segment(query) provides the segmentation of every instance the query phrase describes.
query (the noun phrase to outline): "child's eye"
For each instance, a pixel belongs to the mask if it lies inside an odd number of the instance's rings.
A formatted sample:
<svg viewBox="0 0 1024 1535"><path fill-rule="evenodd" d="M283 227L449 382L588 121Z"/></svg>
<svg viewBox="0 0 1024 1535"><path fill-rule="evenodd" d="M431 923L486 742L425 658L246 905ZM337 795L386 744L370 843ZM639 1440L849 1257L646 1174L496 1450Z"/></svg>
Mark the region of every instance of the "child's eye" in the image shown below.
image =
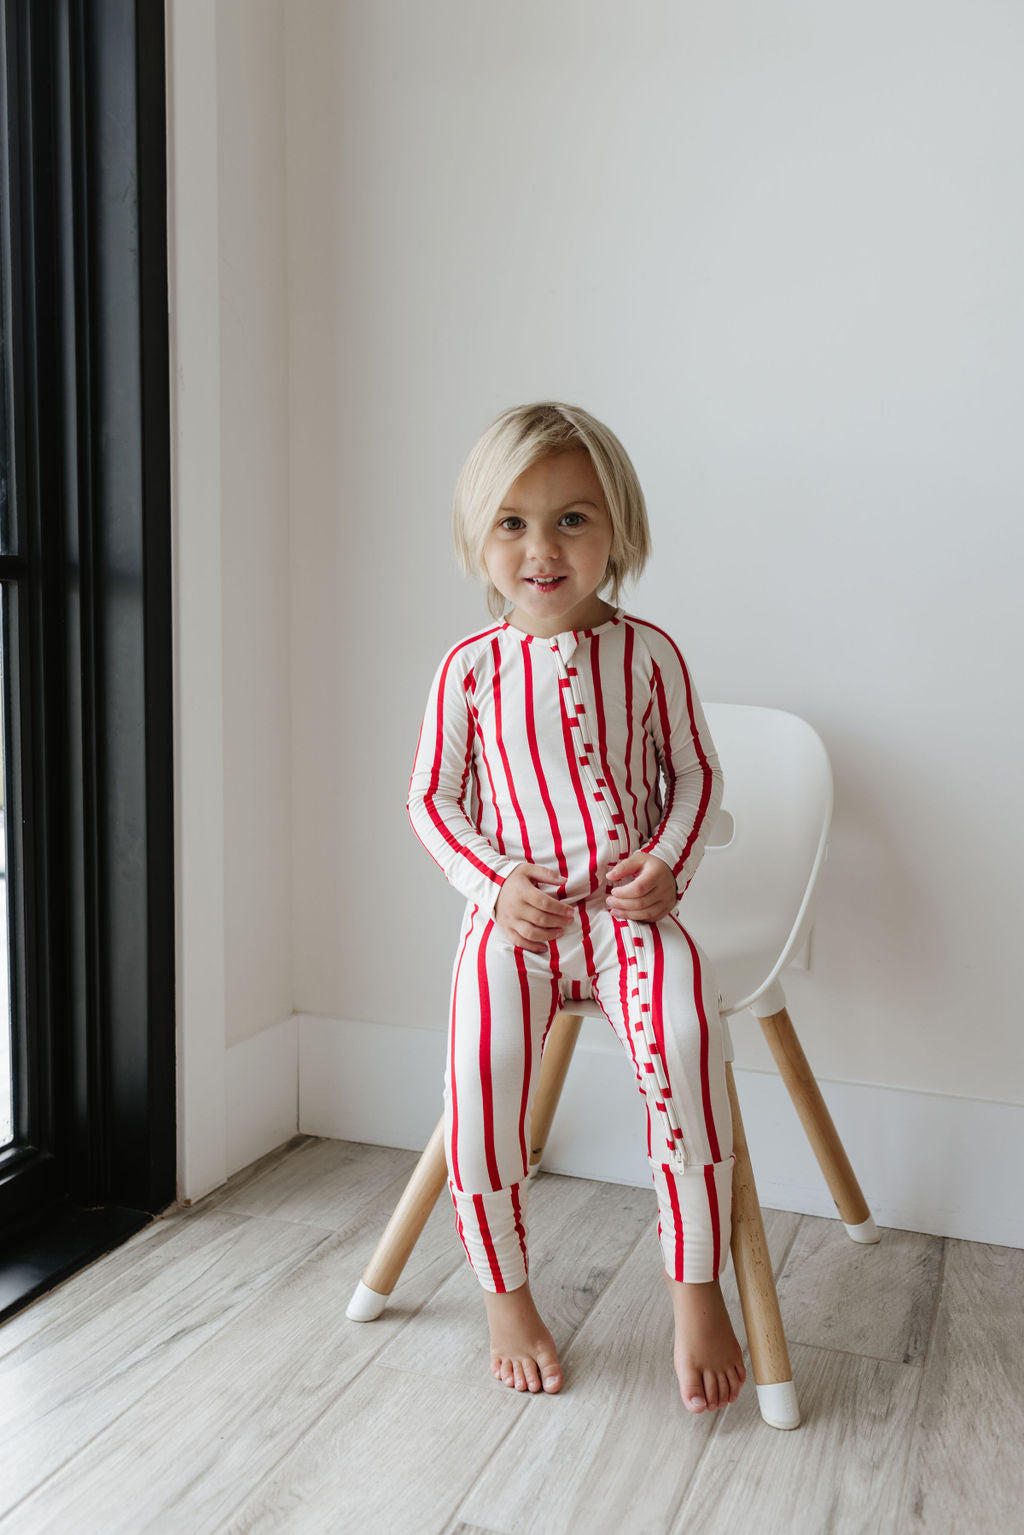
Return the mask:
<svg viewBox="0 0 1024 1535"><path fill-rule="evenodd" d="M499 529L512 532L517 531L524 525L522 519L517 515L509 515L499 521L497 525ZM561 524L574 528L585 524L587 519L584 515L577 512L568 512L560 520Z"/></svg>

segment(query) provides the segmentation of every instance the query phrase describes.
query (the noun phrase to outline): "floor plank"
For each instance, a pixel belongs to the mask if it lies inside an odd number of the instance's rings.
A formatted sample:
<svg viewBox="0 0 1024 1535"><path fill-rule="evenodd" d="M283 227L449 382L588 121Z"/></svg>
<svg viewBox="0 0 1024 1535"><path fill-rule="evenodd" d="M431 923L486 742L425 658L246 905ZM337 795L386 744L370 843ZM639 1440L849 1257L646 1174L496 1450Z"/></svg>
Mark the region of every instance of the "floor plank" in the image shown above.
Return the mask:
<svg viewBox="0 0 1024 1535"><path fill-rule="evenodd" d="M901 1517L901 1535L958 1535L962 1532L1002 1532L1021 1528L1024 1503L1024 1251L947 1238L942 1291L923 1383Z"/></svg>
<svg viewBox="0 0 1024 1535"><path fill-rule="evenodd" d="M716 1414L690 1415L682 1405L672 1363L673 1318L655 1243L639 1243L595 1306L564 1355L565 1385L558 1395L528 1397L525 1411L456 1512L464 1522L513 1535L574 1535L583 1530L593 1535L664 1529L666 1513L678 1504L713 1431Z"/></svg>
<svg viewBox="0 0 1024 1535"><path fill-rule="evenodd" d="M63 1280L0 1326L0 1358L42 1332L53 1322L66 1323L78 1306L90 1305L102 1290L122 1283L136 1268L141 1256L148 1253L147 1262L161 1262L155 1255L165 1243L175 1240L184 1222L200 1210L214 1210L229 1194L261 1176L296 1150L296 1145L309 1141L310 1136L296 1136L246 1168L242 1168L218 1188L192 1205L175 1204L119 1246ZM395 1178L414 1159L408 1151L395 1151Z"/></svg>
<svg viewBox="0 0 1024 1535"><path fill-rule="evenodd" d="M234 1173L224 1182L199 1199L191 1202L183 1207L194 1212L216 1208L221 1203L233 1197L306 1145L320 1138L298 1133L282 1144ZM362 1143L338 1142L338 1146L345 1147Z"/></svg>
<svg viewBox="0 0 1024 1535"><path fill-rule="evenodd" d="M460 1519L514 1535L523 1530L543 1535L574 1535L577 1529L620 1535L622 1531L662 1529L681 1498L722 1413L689 1414L682 1405L672 1364L673 1323L654 1226L647 1241L638 1243L564 1354L565 1386L555 1398L536 1399L546 1419L523 1418L458 1510ZM764 1211L766 1236L774 1270L781 1268L802 1218L789 1212ZM741 1342L746 1342L731 1260L722 1279L723 1294Z"/></svg>
<svg viewBox="0 0 1024 1535"><path fill-rule="evenodd" d="M470 1482L529 1404L520 1396L383 1369L372 1363L306 1432L301 1441L264 1478L217 1535L378 1535L423 1535L443 1529Z"/></svg>
<svg viewBox="0 0 1024 1535"><path fill-rule="evenodd" d="M1024 1498L1019 1449L1024 1440L1024 1252L886 1230L877 1246L853 1245L838 1221L765 1210L765 1223L804 1421L787 1435L760 1420L751 1376L732 1408L693 1417L682 1407L671 1363L671 1311L661 1275L653 1192L542 1174L530 1195L531 1281L562 1351L567 1384L556 1397L517 1395L487 1375L486 1327L478 1286L455 1234L450 1201L441 1198L381 1319L361 1326L343 1317L348 1297L417 1159L413 1152L297 1137L193 1206L176 1208L0 1326L0 1535L139 1535L235 1535L247 1530L442 1535L514 1535L517 1531L661 1535L751 1527L763 1535L984 1535L1016 1528ZM745 1340L731 1262L722 1286L738 1335Z"/></svg>
<svg viewBox="0 0 1024 1535"><path fill-rule="evenodd" d="M925 1347L936 1312L943 1246L941 1237L885 1228L877 1244L854 1243L839 1220L804 1215L779 1281L780 1295L785 1297L788 1340L896 1362L923 1364Z"/></svg>
<svg viewBox="0 0 1024 1535"><path fill-rule="evenodd" d="M76 1451L211 1340L214 1334L332 1235L329 1231L282 1222L254 1221L228 1212L212 1211L201 1220L183 1226L175 1240L154 1252L140 1252L137 1268L75 1310L63 1323L59 1318L5 1358L0 1403L0 1433L5 1443L0 1472L0 1511L4 1511L45 1478L52 1476Z"/></svg>
<svg viewBox="0 0 1024 1535"><path fill-rule="evenodd" d="M504 1532L497 1532L493 1530L487 1530L480 1526L467 1524L459 1520L446 1527L442 1535L504 1535Z"/></svg>
<svg viewBox="0 0 1024 1535"><path fill-rule="evenodd" d="M251 1294L253 1302L168 1371L145 1370L140 1382L116 1360L109 1406L95 1361L90 1364L92 1434L58 1406L48 1421L63 1463L17 1511L27 1530L70 1529L116 1535L159 1528L174 1509L166 1527L193 1532L209 1530L231 1513L246 1489L265 1472L268 1446L276 1458L296 1443L375 1354L381 1350L464 1257L440 1209L431 1217L403 1275L403 1292L373 1324L351 1323L343 1309L401 1189L400 1183L387 1188L365 1208L359 1228L329 1234L310 1248L300 1229L265 1219L247 1221L247 1236L263 1249L265 1262L274 1258L267 1241L277 1236L296 1257L296 1265ZM18 1457L36 1473L50 1462L46 1446L36 1441L17 1445ZM219 1209L197 1218L202 1227L234 1218ZM165 1309L169 1323L177 1320L173 1308ZM144 1463L145 1479L133 1473Z"/></svg>
<svg viewBox="0 0 1024 1535"><path fill-rule="evenodd" d="M292 1154L218 1200L216 1208L340 1230L355 1217L370 1200L392 1184L400 1169L410 1175L418 1159L416 1153L391 1148L316 1137L297 1147Z"/></svg>
<svg viewBox="0 0 1024 1535"><path fill-rule="evenodd" d="M790 1354L803 1421L796 1431L779 1431L766 1426L760 1416L755 1392L744 1387L737 1402L726 1409L674 1520L655 1527L679 1535L734 1535L738 1529L753 1529L765 1535L903 1535L896 1517L921 1375L919 1368L791 1343Z"/></svg>

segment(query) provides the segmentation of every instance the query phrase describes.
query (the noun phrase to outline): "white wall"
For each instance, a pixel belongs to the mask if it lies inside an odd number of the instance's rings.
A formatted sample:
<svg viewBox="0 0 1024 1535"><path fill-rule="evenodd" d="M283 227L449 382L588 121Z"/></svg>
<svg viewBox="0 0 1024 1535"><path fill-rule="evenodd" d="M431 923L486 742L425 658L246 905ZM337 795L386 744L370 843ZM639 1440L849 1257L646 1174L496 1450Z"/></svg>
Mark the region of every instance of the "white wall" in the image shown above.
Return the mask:
<svg viewBox="0 0 1024 1535"><path fill-rule="evenodd" d="M184 1169L198 1193L296 1128L358 1135L370 1074L386 1061L404 1125L380 1138L419 1144L441 1103L434 1069L462 903L415 840L404 811L425 692L440 653L487 616L480 592L456 574L449 539L449 508L456 473L484 424L507 404L546 396L578 402L608 420L630 450L648 495L656 558L625 606L670 628L686 654L702 696L790 708L813 721L831 751L837 807L810 973L786 973L791 1009L819 1076L833 1085L888 1084L930 1125L927 1144L884 1138L868 1194L898 1225L918 1216L945 1183L937 1148L986 1158L1019 1144L1024 1118L986 1115L974 1099L1024 1105L1018 1014L1023 12L995 0L848 6L525 0L172 0ZM732 1027L739 1067L774 1070L754 1024ZM748 1124L764 1189L790 1187ZM919 1228L968 1232L962 1201ZM878 1192L896 1161L919 1174Z"/></svg>
<svg viewBox="0 0 1024 1535"><path fill-rule="evenodd" d="M648 496L657 559L625 604L674 632L706 698L773 704L806 715L824 736L836 774L836 815L811 972L787 983L814 1064L823 1076L1024 1102L1018 928L1021 726L1014 661L1020 654L1022 260L1020 75L1024 13L1005 3L734 4L436 1L295 0L286 7L292 438L295 1007L310 1014L442 1028L460 900L413 837L403 805L425 691L442 649L486 618L480 595L454 572L447 521L454 476L474 437L502 406L545 395L581 403L609 422L632 454ZM734 1029L739 1063L770 1064L755 1027Z"/></svg>
<svg viewBox="0 0 1024 1535"><path fill-rule="evenodd" d="M285 133L283 17L279 0L216 0L217 36L221 398L225 846L226 1040L229 1046L286 1018L292 1009L291 922L292 892L292 734L290 726L291 596L288 508L289 420L286 262Z"/></svg>
<svg viewBox="0 0 1024 1535"><path fill-rule="evenodd" d="M292 1013L292 817L290 697L290 542L288 522L288 405L283 12L279 0L219 0L216 5L167 0L168 166L174 596L179 1196L193 1200L297 1129L297 1028Z"/></svg>

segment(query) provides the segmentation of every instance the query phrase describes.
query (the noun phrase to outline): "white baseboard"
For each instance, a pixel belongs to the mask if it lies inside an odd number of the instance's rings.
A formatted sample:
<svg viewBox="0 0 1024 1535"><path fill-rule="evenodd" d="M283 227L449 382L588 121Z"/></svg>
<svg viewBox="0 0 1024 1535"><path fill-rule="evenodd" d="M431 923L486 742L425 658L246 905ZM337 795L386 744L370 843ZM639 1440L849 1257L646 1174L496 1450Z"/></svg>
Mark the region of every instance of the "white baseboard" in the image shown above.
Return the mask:
<svg viewBox="0 0 1024 1535"><path fill-rule="evenodd" d="M301 1015L294 1014L282 1022L227 1049L225 1071L226 1149L227 1177L247 1166L298 1133L299 1032Z"/></svg>
<svg viewBox="0 0 1024 1535"><path fill-rule="evenodd" d="M299 1015L276 1030L229 1051L229 1141L232 1172L296 1132L420 1150L441 1114L445 1038L441 1031ZM821 1080L820 1086L878 1225L1024 1248L1024 1205L1019 1196L1019 1170L1024 1164L1024 1106L868 1084ZM628 1061L595 1020L585 1020L543 1163L551 1171L646 1187L650 1178L643 1150L643 1114ZM760 1202L768 1207L836 1218L836 1209L782 1082L774 1073L737 1068L735 1074ZM288 1069L297 1044L298 1118Z"/></svg>

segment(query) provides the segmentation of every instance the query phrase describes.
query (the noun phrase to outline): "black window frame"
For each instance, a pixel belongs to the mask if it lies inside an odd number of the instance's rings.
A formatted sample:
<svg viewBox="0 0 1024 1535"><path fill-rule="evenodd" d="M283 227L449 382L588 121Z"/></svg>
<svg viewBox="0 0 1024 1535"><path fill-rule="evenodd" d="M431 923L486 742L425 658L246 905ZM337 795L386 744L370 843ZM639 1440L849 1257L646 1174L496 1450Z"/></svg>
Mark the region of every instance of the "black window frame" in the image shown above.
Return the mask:
<svg viewBox="0 0 1024 1535"><path fill-rule="evenodd" d="M6 348L11 541L0 553L4 601L6 801L15 1127L13 1144L0 1152L0 1321L137 1230L176 1199L172 561L167 236L165 20L163 0L1 0L6 62L0 104L7 123L9 184L2 233L9 252Z"/></svg>

